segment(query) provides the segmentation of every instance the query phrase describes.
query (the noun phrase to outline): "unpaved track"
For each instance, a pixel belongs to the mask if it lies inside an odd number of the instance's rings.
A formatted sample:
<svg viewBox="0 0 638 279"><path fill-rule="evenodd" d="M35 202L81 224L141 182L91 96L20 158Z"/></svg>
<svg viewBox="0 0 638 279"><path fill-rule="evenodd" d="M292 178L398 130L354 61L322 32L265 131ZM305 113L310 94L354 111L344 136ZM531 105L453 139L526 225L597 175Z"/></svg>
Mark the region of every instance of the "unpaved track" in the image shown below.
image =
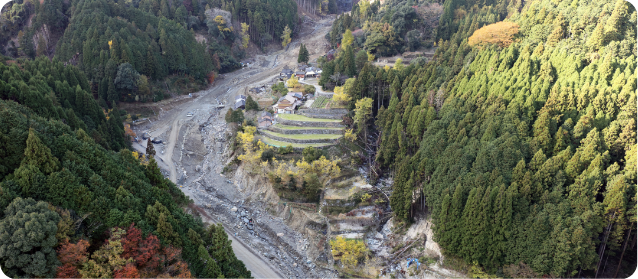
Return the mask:
<svg viewBox="0 0 638 279"><path fill-rule="evenodd" d="M285 278L285 277L260 257L254 254L251 248L245 245L237 239L229 232L227 231L229 238L232 242L231 243L232 248L235 253L236 257L244 263L247 269L251 271L251 275L255 278Z"/></svg>
<svg viewBox="0 0 638 279"><path fill-rule="evenodd" d="M242 241L237 238L225 227L228 237L231 241L231 246L237 258L243 262L248 270L250 270L253 278L286 278L278 270L272 267L273 266L256 254L254 252L249 246L245 245ZM201 208L197 211L200 211L203 221L213 223L217 222ZM192 195L194 199L198 199L196 195Z"/></svg>
<svg viewBox="0 0 638 279"><path fill-rule="evenodd" d="M170 180L176 183L177 178L175 165L174 164L172 160L172 157L179 130L178 126L180 118L178 116L173 122L171 128L171 132L168 140L169 144L167 148L167 152L166 163L168 164L170 172Z"/></svg>

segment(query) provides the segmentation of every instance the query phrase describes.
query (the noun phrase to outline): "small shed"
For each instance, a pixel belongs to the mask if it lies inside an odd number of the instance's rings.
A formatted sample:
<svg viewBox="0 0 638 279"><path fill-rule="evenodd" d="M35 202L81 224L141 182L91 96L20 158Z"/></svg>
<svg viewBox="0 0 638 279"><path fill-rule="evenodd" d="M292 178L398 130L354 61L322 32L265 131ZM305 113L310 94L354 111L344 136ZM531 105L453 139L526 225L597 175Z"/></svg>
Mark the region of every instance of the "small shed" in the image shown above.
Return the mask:
<svg viewBox="0 0 638 279"><path fill-rule="evenodd" d="M260 120L261 118L266 119L270 119L272 122L273 118L273 115L270 113L266 111L263 111L260 115Z"/></svg>
<svg viewBox="0 0 638 279"><path fill-rule="evenodd" d="M272 114L265 111L261 113L259 118L258 119L258 127L261 128L265 128L271 125L272 125L273 120L273 116Z"/></svg>
<svg viewBox="0 0 638 279"><path fill-rule="evenodd" d="M237 100L234 105L234 109L236 110L237 109L245 109L246 102L244 101L246 100Z"/></svg>

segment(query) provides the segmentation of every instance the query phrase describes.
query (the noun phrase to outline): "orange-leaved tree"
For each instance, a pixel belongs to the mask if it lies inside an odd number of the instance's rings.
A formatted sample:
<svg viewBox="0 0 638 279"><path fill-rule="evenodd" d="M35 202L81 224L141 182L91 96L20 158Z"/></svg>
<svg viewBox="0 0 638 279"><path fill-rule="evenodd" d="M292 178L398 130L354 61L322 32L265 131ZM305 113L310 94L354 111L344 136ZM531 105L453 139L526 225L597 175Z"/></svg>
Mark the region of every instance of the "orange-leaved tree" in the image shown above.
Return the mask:
<svg viewBox="0 0 638 279"><path fill-rule="evenodd" d="M468 43L471 47L476 45L480 46L488 44L495 44L501 47L507 47L513 42L513 38L519 31L519 24L512 22L505 22L501 21L503 22L499 22L485 26L475 31L472 36L468 39Z"/></svg>
<svg viewBox="0 0 638 279"><path fill-rule="evenodd" d="M62 265L58 267L56 277L61 278L79 278L78 266L82 265L88 258L87 248L89 247L89 241L82 239L75 244L69 242L67 237L58 249L57 254L58 258Z"/></svg>

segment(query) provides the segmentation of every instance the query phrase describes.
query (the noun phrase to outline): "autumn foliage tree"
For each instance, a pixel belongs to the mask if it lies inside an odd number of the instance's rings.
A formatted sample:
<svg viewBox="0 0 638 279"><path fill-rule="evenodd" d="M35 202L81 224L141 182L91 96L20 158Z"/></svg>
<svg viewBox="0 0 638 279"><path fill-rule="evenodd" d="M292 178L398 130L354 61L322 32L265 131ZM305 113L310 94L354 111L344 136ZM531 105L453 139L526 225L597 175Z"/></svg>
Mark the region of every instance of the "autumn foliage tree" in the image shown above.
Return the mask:
<svg viewBox="0 0 638 279"><path fill-rule="evenodd" d="M78 271L78 267L85 263L87 260L87 256L88 254L87 249L89 246L89 242L84 239L79 240L76 244L70 243L67 238L59 248L58 247L57 254L58 260L63 264L57 268L57 272L56 277L61 278L77 278L81 276Z"/></svg>
<svg viewBox="0 0 638 279"><path fill-rule="evenodd" d="M475 31L472 36L468 40L468 45L473 46L477 45L480 46L490 44L494 44L503 47L507 47L513 42L513 38L519 31L519 24L512 22L505 22L501 21L503 22L499 22L485 26Z"/></svg>
<svg viewBox="0 0 638 279"><path fill-rule="evenodd" d="M169 245L162 247L159 238L151 233L146 238L142 239L142 231L132 223L126 230L115 228L111 231L111 237L96 251L91 255L86 251L90 244L87 240L81 239L75 244L65 240L57 250L57 257L62 265L57 268L56 278L74 278L98 276L112 276L116 278L138 278L143 277L147 278L156 277L169 278L167 277L188 278L193 277L186 262L181 259L182 249Z"/></svg>

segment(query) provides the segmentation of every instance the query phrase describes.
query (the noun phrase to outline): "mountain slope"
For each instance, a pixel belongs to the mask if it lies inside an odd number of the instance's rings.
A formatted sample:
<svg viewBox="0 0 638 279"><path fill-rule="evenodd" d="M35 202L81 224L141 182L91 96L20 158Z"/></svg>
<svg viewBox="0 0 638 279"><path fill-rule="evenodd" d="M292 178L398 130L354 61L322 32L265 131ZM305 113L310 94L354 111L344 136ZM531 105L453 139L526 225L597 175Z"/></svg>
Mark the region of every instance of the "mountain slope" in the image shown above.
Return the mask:
<svg viewBox="0 0 638 279"><path fill-rule="evenodd" d="M21 85L24 90L19 95L2 95L20 101L0 100L0 150L4 159L0 167L0 206L4 213L0 222L0 265L7 276L48 277L71 277L79 275L93 277L129 276L136 273L144 277L168 276L231 277L250 277L250 273L234 255L225 231L221 226L211 226L206 229L200 219L189 214L184 209L190 202L177 186L163 177L155 161L125 149L118 152L108 150L100 145L79 126L73 128L63 122L64 118L54 114L61 108L50 104L56 98L69 102L63 90L55 90L62 95L48 93L52 90L36 75L28 79L29 86ZM31 76L29 71L46 72L47 59L22 64L23 70L14 65L4 70L6 76L16 75ZM85 93L78 84L77 90L76 109L89 109L87 119L92 117L90 108L98 107L91 98L82 97ZM37 219L32 222L21 222L24 212ZM71 261L66 251L73 251L78 255L86 255ZM28 244L34 248L18 250L10 248ZM111 136L122 135L116 131L110 130ZM108 121L119 123L114 115ZM103 124L114 130L115 124ZM22 207L27 211L14 210Z"/></svg>
<svg viewBox="0 0 638 279"><path fill-rule="evenodd" d="M406 220L412 220L412 202L423 196L434 217L436 240L449 255L461 257L468 263L477 263L493 272L500 270L515 270L521 261L538 275L563 276L600 275L609 256L613 262L635 267L635 257L620 259L624 243L635 235L636 167L636 10L624 1L532 1L523 3L516 1L486 1L476 4L459 0L447 0L445 4L437 36L441 38L433 61L421 66L416 64L392 69L379 69L368 64L362 67L349 91L351 109L362 98L373 98L376 125L366 124L381 132L381 143L376 154L377 172L390 168L394 178L391 206L397 217Z"/></svg>

